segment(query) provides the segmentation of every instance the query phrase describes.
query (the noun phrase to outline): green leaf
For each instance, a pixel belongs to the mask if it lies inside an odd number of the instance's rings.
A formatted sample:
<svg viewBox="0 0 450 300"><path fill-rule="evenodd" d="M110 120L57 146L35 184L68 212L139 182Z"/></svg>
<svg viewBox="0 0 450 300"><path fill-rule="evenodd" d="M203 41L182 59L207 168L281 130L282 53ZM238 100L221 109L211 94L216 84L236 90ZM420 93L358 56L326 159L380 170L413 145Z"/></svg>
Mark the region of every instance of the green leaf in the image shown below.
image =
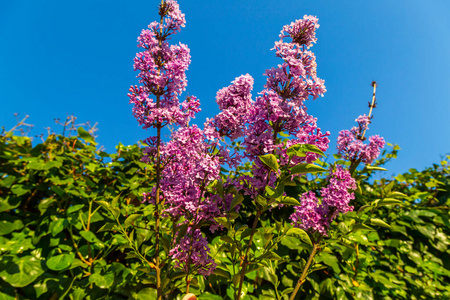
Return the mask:
<svg viewBox="0 0 450 300"><path fill-rule="evenodd" d="M380 219L374 218L373 218L366 220L366 222L365 223L370 225L383 227L387 228L391 228L391 226L382 220Z"/></svg>
<svg viewBox="0 0 450 300"><path fill-rule="evenodd" d="M301 239L300 240L311 246L313 246L313 245L309 236L305 230L295 227L291 227L286 233L286 235L291 236L297 236Z"/></svg>
<svg viewBox="0 0 450 300"><path fill-rule="evenodd" d="M257 195L255 199L255 200L260 206L264 208L265 207L267 206L267 199L266 199L262 196L261 195Z"/></svg>
<svg viewBox="0 0 450 300"><path fill-rule="evenodd" d="M185 236L189 225L190 224L186 223L178 226L176 232L177 230L177 242L183 237Z"/></svg>
<svg viewBox="0 0 450 300"><path fill-rule="evenodd" d="M0 277L14 287L24 287L30 284L40 276L44 271L41 266L41 261L36 259L34 256L21 256L23 257L2 256L0 263Z"/></svg>
<svg viewBox="0 0 450 300"><path fill-rule="evenodd" d="M277 200L278 203L288 205L300 205L299 201L292 197L286 196L284 197L283 197L279 200Z"/></svg>
<svg viewBox="0 0 450 300"><path fill-rule="evenodd" d="M94 140L94 139L83 127L79 127L77 130L78 136L82 138L86 141L89 142L93 142Z"/></svg>
<svg viewBox="0 0 450 300"><path fill-rule="evenodd" d="M267 252L258 258L262 258L270 260L279 260L282 258L279 255L272 251L269 251Z"/></svg>
<svg viewBox="0 0 450 300"><path fill-rule="evenodd" d="M68 225L68 221L65 219L60 218L55 221L51 222L49 227L49 231L50 231L53 237L54 237L62 231Z"/></svg>
<svg viewBox="0 0 450 300"><path fill-rule="evenodd" d="M266 267L262 269L262 278L270 282L274 285L276 286L278 281L278 278L276 274L270 269Z"/></svg>
<svg viewBox="0 0 450 300"><path fill-rule="evenodd" d="M186 275L187 274L183 271L176 271L170 274L170 279L173 281L177 279L184 278Z"/></svg>
<svg viewBox="0 0 450 300"><path fill-rule="evenodd" d="M246 274L248 274L249 273L263 268L264 266L257 263L255 263L248 265L248 266L246 270Z"/></svg>
<svg viewBox="0 0 450 300"><path fill-rule="evenodd" d="M76 205L70 206L67 210L67 214L70 214L77 211L81 209L86 205L82 204L78 204Z"/></svg>
<svg viewBox="0 0 450 300"><path fill-rule="evenodd" d="M119 226L118 228L117 224L113 223L107 223L101 227L97 232L114 231L119 231Z"/></svg>
<svg viewBox="0 0 450 300"><path fill-rule="evenodd" d="M259 157L262 162L275 172L278 171L279 167L276 156L272 154L268 154L260 156Z"/></svg>
<svg viewBox="0 0 450 300"><path fill-rule="evenodd" d="M315 145L309 144L303 144L302 147L304 151L309 152L315 153L321 155L321 156L325 156L325 153Z"/></svg>
<svg viewBox="0 0 450 300"><path fill-rule="evenodd" d="M112 201L111 205L109 202L105 201L95 201L96 203L106 209L116 218L118 218L120 215L120 209L114 206L116 205L113 204L118 204L113 202L115 202L114 200L119 198L119 196L118 196Z"/></svg>
<svg viewBox="0 0 450 300"><path fill-rule="evenodd" d="M235 195L231 203L230 207L230 211L236 207L238 205L243 202L244 198L241 194L236 194L238 195Z"/></svg>
<svg viewBox="0 0 450 300"><path fill-rule="evenodd" d="M287 149L287 154L291 157L294 155L299 157L303 157L306 156L306 152L310 152L318 154L325 157L325 153L321 150L315 145L307 144L295 144Z"/></svg>
<svg viewBox="0 0 450 300"><path fill-rule="evenodd" d="M220 194L223 193L223 182L220 180L214 180L208 185L207 190L213 193L219 192Z"/></svg>
<svg viewBox="0 0 450 300"><path fill-rule="evenodd" d="M33 189L33 187L31 186L27 186L19 184L16 184L12 186L11 191L14 194L19 197L27 193Z"/></svg>
<svg viewBox="0 0 450 300"><path fill-rule="evenodd" d="M128 216L124 223L125 228L133 225L136 220L142 215L140 214L133 214L129 216Z"/></svg>
<svg viewBox="0 0 450 300"><path fill-rule="evenodd" d="M402 205L404 204L402 200L400 200L392 198L385 198L383 199L377 203L377 207L388 205Z"/></svg>
<svg viewBox="0 0 450 300"><path fill-rule="evenodd" d="M368 165L367 165L364 167L368 170L376 170L383 171L387 171L387 169L380 167Z"/></svg>
<svg viewBox="0 0 450 300"><path fill-rule="evenodd" d="M26 166L27 169L36 170L48 170L54 167L59 168L62 166L62 163L58 161L51 161L47 162L43 161L35 161L28 163Z"/></svg>
<svg viewBox="0 0 450 300"><path fill-rule="evenodd" d="M287 150L291 149L296 150L296 151L301 153L310 152L318 154L322 156L325 156L325 153L315 145L309 144L297 144L292 146ZM302 156L301 154L300 156ZM289 153L288 154L289 156Z"/></svg>
<svg viewBox="0 0 450 300"><path fill-rule="evenodd" d="M87 241L91 243L98 243L99 245L103 245L103 244L96 236L92 231L80 231L79 234Z"/></svg>
<svg viewBox="0 0 450 300"><path fill-rule="evenodd" d="M340 270L338 260L335 255L328 253L324 252L320 252L317 256L316 258L317 262L322 262L327 265L331 267L336 274L340 274Z"/></svg>
<svg viewBox="0 0 450 300"><path fill-rule="evenodd" d="M306 244L299 243L297 237L287 236L286 236L282 238L281 243L283 245L289 248L289 249L298 250L302 250L306 248L308 248L308 246L306 246Z"/></svg>
<svg viewBox="0 0 450 300"><path fill-rule="evenodd" d="M46 264L48 268L52 270L59 271L70 267L73 261L74 261L75 256L74 252L69 254L62 254L55 256L54 256L47 260Z"/></svg>
<svg viewBox="0 0 450 300"><path fill-rule="evenodd" d="M78 288L74 288L70 299L77 300L82 300L86 299L86 290L84 289Z"/></svg>
<svg viewBox="0 0 450 300"><path fill-rule="evenodd" d="M291 174L299 174L316 173L323 172L327 171L327 170L319 166L312 164L302 163L297 165L296 165L291 168Z"/></svg>
<svg viewBox="0 0 450 300"><path fill-rule="evenodd" d="M22 229L24 226L24 225L20 219L11 220L7 220L3 219L5 220L0 220L0 236L8 234L14 231Z"/></svg>
<svg viewBox="0 0 450 300"><path fill-rule="evenodd" d="M106 201L95 201L97 204L103 207L108 210L110 209L110 203Z"/></svg>
<svg viewBox="0 0 450 300"><path fill-rule="evenodd" d="M364 205L360 207L358 211L358 214L363 212L369 209L373 209L373 206L371 205Z"/></svg>
<svg viewBox="0 0 450 300"><path fill-rule="evenodd" d="M395 180L391 181L390 183L383 187L383 191L385 194L386 195L390 194L391 191L395 183Z"/></svg>
<svg viewBox="0 0 450 300"><path fill-rule="evenodd" d="M97 273L95 273L90 276L89 277L89 282L92 283L93 283L102 289L107 289L111 287L113 285L114 281L114 273L110 273L112 272L108 273L104 274L106 275L101 275Z"/></svg>
<svg viewBox="0 0 450 300"><path fill-rule="evenodd" d="M393 192L392 192L388 195L392 196L396 196L405 198L408 196L400 192L396 191Z"/></svg>
<svg viewBox="0 0 450 300"><path fill-rule="evenodd" d="M118 205L118 204L121 194L117 195L116 198L115 196L111 202L111 206L113 207L117 207Z"/></svg>
<svg viewBox="0 0 450 300"><path fill-rule="evenodd" d="M276 189L271 188L270 186L266 186L265 189L266 192L269 197L274 199L280 197L284 192L284 183L280 182L277 187Z"/></svg>
<svg viewBox="0 0 450 300"><path fill-rule="evenodd" d="M436 231L436 227L433 225L428 223L424 226L420 225L416 225L417 230L425 236L433 240L435 239Z"/></svg>
<svg viewBox="0 0 450 300"><path fill-rule="evenodd" d="M243 231L240 237L240 240L245 239L243 238L247 237L251 235L252 230L251 228L247 228L244 230Z"/></svg>
<svg viewBox="0 0 450 300"><path fill-rule="evenodd" d="M225 277L223 278L230 279L231 277L231 276L229 272L220 268L216 268L213 273L214 274L218 276Z"/></svg>
<svg viewBox="0 0 450 300"><path fill-rule="evenodd" d="M376 230L371 227L367 226L368 225L358 223L353 226L352 232L356 232L360 230L365 230L374 231Z"/></svg>
<svg viewBox="0 0 450 300"><path fill-rule="evenodd" d="M284 289L281 293L281 297L282 296L286 294L289 294L295 289L293 288L288 288Z"/></svg>
<svg viewBox="0 0 450 300"><path fill-rule="evenodd" d="M21 203L21 197L15 197L11 195L12 196L7 196L3 198L0 197L0 212L9 211L14 209L18 207Z"/></svg>
<svg viewBox="0 0 450 300"><path fill-rule="evenodd" d="M153 288L149 287L148 287L141 289L133 299L140 300L146 300L153 299L157 299L157 290Z"/></svg>
<svg viewBox="0 0 450 300"><path fill-rule="evenodd" d="M221 236L220 239L221 240L227 243L233 244L234 242L232 238L228 236Z"/></svg>

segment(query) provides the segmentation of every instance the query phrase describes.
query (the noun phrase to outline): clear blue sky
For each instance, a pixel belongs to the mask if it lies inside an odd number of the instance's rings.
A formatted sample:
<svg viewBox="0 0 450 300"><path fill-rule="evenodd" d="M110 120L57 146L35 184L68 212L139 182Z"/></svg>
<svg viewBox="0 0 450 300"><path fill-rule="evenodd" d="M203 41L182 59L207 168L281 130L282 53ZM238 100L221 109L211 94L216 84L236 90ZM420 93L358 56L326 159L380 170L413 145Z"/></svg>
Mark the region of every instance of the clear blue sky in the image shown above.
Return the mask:
<svg viewBox="0 0 450 300"><path fill-rule="evenodd" d="M237 76L248 73L255 78L254 96L261 90L265 79L262 73L280 62L270 50L282 27L308 13L319 17L318 42L312 49L317 57L319 77L324 78L328 91L324 97L309 103L309 112L318 118L318 123L322 130L331 132L331 148L333 152L338 131L351 128L357 115L368 113L367 104L372 95L371 81L376 80L379 84L377 95L378 105L369 134L381 134L388 142L399 144L402 149L397 160L388 165L388 175L405 171L412 167L420 169L440 160L440 156L450 152L450 0L415 1L411 0L395 1L312 1L300 0L278 1L269 0L231 1L179 0L181 9L186 15L187 25L175 39L188 45L191 49L192 63L188 72L188 94L199 96L203 110L198 116L196 122L202 124L206 117L213 117L218 111L214 96L217 90L227 85ZM22 0L18 1L0 1L0 102L0 125L10 129L16 122L13 113L30 114L29 122L36 125L32 134L44 133L47 126L57 127L52 123L54 118L63 118L73 113L81 121L99 122L98 142L111 152L119 141L129 145L154 133L140 129L132 116L127 94L129 86L138 83L131 63L137 50L136 41L141 29L157 18L158 0L134 1L103 0L89 1Z"/></svg>

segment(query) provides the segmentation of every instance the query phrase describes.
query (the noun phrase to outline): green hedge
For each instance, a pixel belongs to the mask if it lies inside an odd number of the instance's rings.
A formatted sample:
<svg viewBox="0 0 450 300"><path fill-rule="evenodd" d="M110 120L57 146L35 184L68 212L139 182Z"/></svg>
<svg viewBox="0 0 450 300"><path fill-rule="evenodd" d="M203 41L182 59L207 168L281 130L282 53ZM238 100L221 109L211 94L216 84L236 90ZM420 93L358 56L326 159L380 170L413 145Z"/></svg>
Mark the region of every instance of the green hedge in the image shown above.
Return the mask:
<svg viewBox="0 0 450 300"><path fill-rule="evenodd" d="M152 273L135 253L133 247L154 243L154 237L150 227L134 222L133 212L144 211L147 222L152 223L152 208L141 204L142 193L149 191L155 174L150 166L141 162L142 150L138 145L126 146L118 145L116 153L110 154L96 150L97 145L92 135L80 127L77 136L50 135L44 142L33 145L30 138L5 132L0 137L0 299L152 299L155 289ZM337 220L336 229L312 265L312 271L297 299L450 299L450 262L449 239L450 169L448 160L420 172L413 170L394 179L369 180L372 169L362 173L354 211ZM303 237L288 236L271 252L274 256L270 266L252 270L247 275L244 287L245 299L274 299L284 291L292 291L310 249L307 243L300 241ZM191 288L203 299L231 299L229 273L219 271L206 279L198 275ZM209 234L210 246L220 269L233 268L230 254L234 246L222 238ZM275 225L282 232L283 221L288 217L277 209L262 216L262 225ZM177 283L182 279L172 276L170 282L165 283L170 288L168 299L181 299L183 292ZM255 247L265 247L274 236L259 230L255 237ZM241 215L236 221L244 225L250 222L244 218L252 206L246 204L247 199L243 201ZM319 180L289 188L293 194L322 182ZM356 219L373 226L360 225L357 229L351 227ZM116 210L115 216L102 207L111 204ZM131 243L121 232L135 236ZM117 226L116 217L123 226Z"/></svg>

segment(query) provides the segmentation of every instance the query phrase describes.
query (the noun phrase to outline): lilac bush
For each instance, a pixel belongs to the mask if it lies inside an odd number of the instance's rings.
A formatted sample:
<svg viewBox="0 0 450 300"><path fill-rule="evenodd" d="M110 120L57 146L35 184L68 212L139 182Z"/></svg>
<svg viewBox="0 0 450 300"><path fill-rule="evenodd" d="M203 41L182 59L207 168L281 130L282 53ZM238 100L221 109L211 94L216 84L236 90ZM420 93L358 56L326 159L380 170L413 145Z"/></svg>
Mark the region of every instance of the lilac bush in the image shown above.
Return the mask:
<svg viewBox="0 0 450 300"><path fill-rule="evenodd" d="M163 278L172 278L175 269L184 273L187 294L192 280L196 275L207 276L224 272L225 266L213 258L207 238L208 234L214 234L233 247L225 257L231 260L233 295L238 300L241 296L248 265L257 266L272 247L276 248L288 229L295 227L313 238L314 247L291 299L295 296L304 279L321 239L328 236L333 221L340 215L354 210L351 205L356 187L352 172L360 162L370 164L379 154L384 144L384 139L376 135L369 138L369 144L364 144L364 135L371 120L370 113L357 118L358 127L340 132L338 139L338 152L353 163L349 170L339 165L331 164L326 181L328 186L291 196L284 188L287 184L298 186L300 182L308 184L307 174L318 174L327 171L320 160L329 146L329 132L324 132L317 126L317 119L307 113L306 100L320 98L326 91L324 81L317 76L317 65L314 53L310 49L317 40L318 18L306 15L301 19L283 27L273 49L282 62L275 68L267 69L264 74L267 78L263 89L253 100L252 95L254 80L248 73L235 78L230 85L219 90L215 98L221 112L203 123L203 128L189 123L200 110L200 102L194 95L179 100L187 85L186 72L190 63L190 50L185 44L169 45L169 37L185 26L185 18L175 0L162 0L159 11L161 22L153 22L138 36L138 47L144 49L134 58L134 69L138 71L139 85L132 86L128 95L133 106L133 115L144 129L154 128L158 134L147 139L142 161L154 168L156 175L154 187L143 195L143 202L154 209L154 218L151 222L155 232L153 263L145 259L145 253L139 255L155 272L155 282L158 300L165 294ZM259 234L260 217L274 207L289 210L291 223L286 230L275 230L279 236L258 258L252 246L254 237ZM239 226L234 220L248 218L239 215L242 202L254 222L242 238L245 226ZM177 126L166 143L161 139L161 129L168 125ZM201 229L208 226L210 233Z"/></svg>

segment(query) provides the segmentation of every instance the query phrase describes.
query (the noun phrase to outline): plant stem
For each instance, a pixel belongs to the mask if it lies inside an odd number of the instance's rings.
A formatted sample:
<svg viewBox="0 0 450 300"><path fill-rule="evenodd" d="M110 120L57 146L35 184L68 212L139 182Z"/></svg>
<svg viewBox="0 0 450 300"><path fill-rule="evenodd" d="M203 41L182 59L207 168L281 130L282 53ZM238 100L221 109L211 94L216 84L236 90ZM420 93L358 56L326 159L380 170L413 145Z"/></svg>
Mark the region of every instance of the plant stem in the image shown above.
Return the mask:
<svg viewBox="0 0 450 300"><path fill-rule="evenodd" d="M189 290L190 284L189 276L187 273L186 278L186 294L189 294Z"/></svg>
<svg viewBox="0 0 450 300"><path fill-rule="evenodd" d="M368 117L369 119L370 120L372 113L374 106L375 108L376 96L376 90L377 84L374 80L372 83L373 89L373 94L371 103L369 105L370 108ZM353 158L349 169L350 174L354 175L353 174L356 169L361 161L360 159L354 160ZM366 125L362 134L360 137L356 137L362 141L364 141L364 136L368 126Z"/></svg>
<svg viewBox="0 0 450 300"><path fill-rule="evenodd" d="M159 208L160 200L160 193L161 159L160 155L161 139L161 131L162 125L159 120L156 125L157 131L157 150L156 157L157 155L156 174L156 195L155 204L156 208L155 215L155 252L156 260L155 258L156 272L157 300L161 300L162 298L161 280L160 255L160 250L159 246L160 238L160 234L159 230L160 224L160 212ZM156 95L156 108L159 109L161 104L160 101L160 90ZM164 16L165 15L161 14L160 23L160 35L162 34L163 22ZM159 40L159 47L161 47L163 41ZM164 0L161 0L161 8L164 4ZM160 74L161 72L161 67L157 67Z"/></svg>
<svg viewBox="0 0 450 300"><path fill-rule="evenodd" d="M372 84L373 88L373 92L372 101L370 105L369 106L370 108L368 118L369 116L369 120L370 119L372 112L373 108L375 107L376 95L376 91L377 83L374 81ZM366 126L361 137L361 139L364 139L365 131L366 133L367 126Z"/></svg>
<svg viewBox="0 0 450 300"><path fill-rule="evenodd" d="M321 237L320 237L317 242L313 244L313 248L306 264L304 268L301 276L296 285L294 290L291 295L289 299L292 300L294 299L298 291L304 282L306 277L307 277L308 271L310 266L317 251L318 250Z"/></svg>
<svg viewBox="0 0 450 300"><path fill-rule="evenodd" d="M159 230L160 224L160 213L159 209L160 199L160 178L161 174L160 173L161 159L160 155L161 133L161 124L162 123L158 122L157 127L157 155L156 178L156 195L155 204L156 208L155 213L155 232L156 236L155 241L155 254L156 258L155 262L156 266L156 274L157 296L158 300L162 299L161 280L160 255L160 250L159 246L160 234ZM161 97L157 96L157 107L159 108L160 101L159 101Z"/></svg>
<svg viewBox="0 0 450 300"><path fill-rule="evenodd" d="M255 235L256 228L259 218L262 213L262 212L258 210L254 220L250 237L244 258L242 262L242 268L240 274L240 278L238 292L236 299L239 300L241 296L241 293L244 279L247 265L248 263L248 254L252 244L254 233Z"/></svg>

